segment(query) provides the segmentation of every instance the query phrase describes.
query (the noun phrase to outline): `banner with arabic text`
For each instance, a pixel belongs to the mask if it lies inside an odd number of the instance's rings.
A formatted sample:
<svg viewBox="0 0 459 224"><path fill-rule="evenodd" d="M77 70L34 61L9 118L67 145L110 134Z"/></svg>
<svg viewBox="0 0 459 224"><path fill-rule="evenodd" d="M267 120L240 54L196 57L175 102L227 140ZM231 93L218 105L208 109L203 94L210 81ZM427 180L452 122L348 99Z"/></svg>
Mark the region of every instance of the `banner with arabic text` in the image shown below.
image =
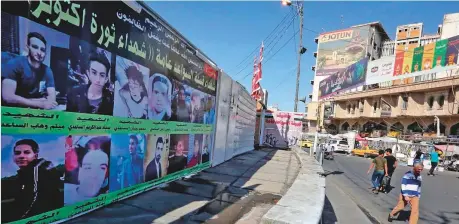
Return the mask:
<svg viewBox="0 0 459 224"><path fill-rule="evenodd" d="M215 123L216 97L218 74L216 65L143 3L132 1L19 1L15 2L2 2L1 14L2 26L1 60L2 66L1 151L2 223L49 223L66 220L150 189L156 186L205 169L210 166Z"/></svg>

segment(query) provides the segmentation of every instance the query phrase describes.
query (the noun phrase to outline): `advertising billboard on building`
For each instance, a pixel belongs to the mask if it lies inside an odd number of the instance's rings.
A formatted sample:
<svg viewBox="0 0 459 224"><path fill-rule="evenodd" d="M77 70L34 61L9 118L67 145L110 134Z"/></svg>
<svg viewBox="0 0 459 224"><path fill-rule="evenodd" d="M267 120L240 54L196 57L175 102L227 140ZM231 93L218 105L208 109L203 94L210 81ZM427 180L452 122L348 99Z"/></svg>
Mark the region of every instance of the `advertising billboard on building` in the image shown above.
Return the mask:
<svg viewBox="0 0 459 224"><path fill-rule="evenodd" d="M365 78L367 70L368 58L364 58L356 63L351 65L344 69L330 76L323 80L319 84L319 99L322 99L326 97L329 97L341 91L348 90L346 89L354 88L365 83Z"/></svg>
<svg viewBox="0 0 459 224"><path fill-rule="evenodd" d="M424 46L424 50L422 62L422 70L427 70L432 69L433 64L433 60L434 56L435 48L436 43L434 42L432 43L430 43Z"/></svg>
<svg viewBox="0 0 459 224"><path fill-rule="evenodd" d="M402 75L403 69L402 71L403 67L404 54L405 52L403 51L399 51L401 52L396 52L395 57L394 67L394 71L393 76L395 76Z"/></svg>
<svg viewBox="0 0 459 224"><path fill-rule="evenodd" d="M265 114L264 137L263 136L264 142L263 144L268 145L273 147L286 148L292 145L296 145L301 138L302 129L304 113L298 113L282 111L269 111Z"/></svg>
<svg viewBox="0 0 459 224"><path fill-rule="evenodd" d="M1 13L2 23L2 59L1 154L2 222L37 223L50 223L63 221L151 189L158 185L210 167L215 117L215 104L218 73L216 69L210 66L207 59L197 56L197 50L150 10L140 5L136 8L118 0L108 3L97 1L21 1L2 3Z"/></svg>
<svg viewBox="0 0 459 224"><path fill-rule="evenodd" d="M390 80L393 75L394 66L395 60L395 56L388 56L380 58L380 59L368 62L366 77L365 84L368 85L376 84Z"/></svg>
<svg viewBox="0 0 459 224"><path fill-rule="evenodd" d="M455 65L459 64L459 36L455 36L448 39L448 43L446 55L446 65L448 66Z"/></svg>
<svg viewBox="0 0 459 224"><path fill-rule="evenodd" d="M322 76L331 75L355 63L365 57L369 34L370 26L363 26L337 31L321 34L319 38L316 73L317 76Z"/></svg>
<svg viewBox="0 0 459 224"><path fill-rule="evenodd" d="M441 40L437 41L435 47L435 51L433 60L433 68L439 66L444 66L446 61L446 53L448 45L448 41L446 38L445 40Z"/></svg>
<svg viewBox="0 0 459 224"><path fill-rule="evenodd" d="M422 46L414 49L414 53L413 57L412 66L411 72L415 72L423 70L422 69L422 62L424 50L424 47Z"/></svg>

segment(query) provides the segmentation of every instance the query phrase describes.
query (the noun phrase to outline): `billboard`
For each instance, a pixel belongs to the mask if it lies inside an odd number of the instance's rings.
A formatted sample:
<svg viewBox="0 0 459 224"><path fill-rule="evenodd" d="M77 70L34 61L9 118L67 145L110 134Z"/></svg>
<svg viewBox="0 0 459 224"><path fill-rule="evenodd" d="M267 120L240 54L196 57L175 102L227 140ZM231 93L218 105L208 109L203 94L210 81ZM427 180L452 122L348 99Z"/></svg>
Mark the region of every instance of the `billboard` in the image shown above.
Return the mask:
<svg viewBox="0 0 459 224"><path fill-rule="evenodd" d="M299 113L280 111L275 111L273 112L268 112L265 114L264 137L264 144L274 147L282 148L286 148L293 145L296 145L299 140L301 140L302 127L303 123L302 120L305 115L304 113Z"/></svg>
<svg viewBox="0 0 459 224"><path fill-rule="evenodd" d="M368 41L370 26L362 26L338 31L321 34L319 38L316 73L317 76L324 76L331 75L355 63L365 57Z"/></svg>
<svg viewBox="0 0 459 224"><path fill-rule="evenodd" d="M160 184L197 172L210 166L215 118L215 105L218 72L204 60L196 55L197 50L169 27L150 10L142 7L135 9L121 1L115 1L108 4L96 1L88 2L52 1L3 2L1 10L2 26L2 96L1 118L2 222L37 223L60 222L151 189Z"/></svg>
<svg viewBox="0 0 459 224"><path fill-rule="evenodd" d="M446 58L446 53L448 45L448 39L444 39L446 40L440 40L435 43L435 51L433 59L434 59L433 64L433 68L437 67L438 66L442 67L445 66Z"/></svg>
<svg viewBox="0 0 459 224"><path fill-rule="evenodd" d="M459 36L456 36L449 38L448 41L446 56L446 66L450 66L459 64Z"/></svg>
<svg viewBox="0 0 459 224"><path fill-rule="evenodd" d="M368 62L366 77L365 84L368 85L384 82L391 78L393 74L395 60L395 56L388 56L377 60Z"/></svg>
<svg viewBox="0 0 459 224"><path fill-rule="evenodd" d="M323 98L332 96L332 95L336 94L340 91L342 91L359 86L364 84L367 70L368 58L364 58L356 63L351 65L344 69L330 76L323 80L319 84L319 99L323 99Z"/></svg>

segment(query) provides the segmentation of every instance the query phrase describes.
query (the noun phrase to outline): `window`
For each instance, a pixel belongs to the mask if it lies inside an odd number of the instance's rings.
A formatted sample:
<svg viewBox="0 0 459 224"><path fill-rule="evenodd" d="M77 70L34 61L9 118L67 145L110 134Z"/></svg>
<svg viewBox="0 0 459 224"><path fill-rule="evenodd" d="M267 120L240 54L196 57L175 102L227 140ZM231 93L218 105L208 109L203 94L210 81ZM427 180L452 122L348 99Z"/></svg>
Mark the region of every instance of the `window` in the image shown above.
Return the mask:
<svg viewBox="0 0 459 224"><path fill-rule="evenodd" d="M363 112L364 108L364 101L365 100L361 99L359 104L360 104L359 108L360 112Z"/></svg>
<svg viewBox="0 0 459 224"><path fill-rule="evenodd" d="M355 114L355 111L356 107L354 103L352 106L352 114Z"/></svg>
<svg viewBox="0 0 459 224"><path fill-rule="evenodd" d="M435 97L431 96L428 98L427 104L428 102L428 110L431 110L433 108L434 98Z"/></svg>
<svg viewBox="0 0 459 224"><path fill-rule="evenodd" d="M443 109L443 108L445 97L446 96L442 95L438 98L438 101L439 109Z"/></svg>
<svg viewBox="0 0 459 224"><path fill-rule="evenodd" d="M377 107L377 102L374 102L373 106L374 110L374 113L376 113Z"/></svg>
<svg viewBox="0 0 459 224"><path fill-rule="evenodd" d="M402 96L402 110L407 110L408 106L408 97L406 96Z"/></svg>

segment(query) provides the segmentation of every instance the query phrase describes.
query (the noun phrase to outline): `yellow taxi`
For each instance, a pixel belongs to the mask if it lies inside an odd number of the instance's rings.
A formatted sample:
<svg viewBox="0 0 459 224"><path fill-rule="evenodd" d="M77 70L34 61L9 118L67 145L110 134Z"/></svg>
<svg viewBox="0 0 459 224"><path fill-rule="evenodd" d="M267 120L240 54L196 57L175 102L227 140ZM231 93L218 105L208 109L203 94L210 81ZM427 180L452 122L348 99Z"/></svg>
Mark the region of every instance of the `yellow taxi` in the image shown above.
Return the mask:
<svg viewBox="0 0 459 224"><path fill-rule="evenodd" d="M309 140L301 140L300 142L300 146L303 147L309 148L313 146L313 141Z"/></svg>
<svg viewBox="0 0 459 224"><path fill-rule="evenodd" d="M366 158L369 157L373 157L378 156L378 150L372 149L370 149L368 145L360 148L354 149L351 152L352 155L357 156L362 156Z"/></svg>

